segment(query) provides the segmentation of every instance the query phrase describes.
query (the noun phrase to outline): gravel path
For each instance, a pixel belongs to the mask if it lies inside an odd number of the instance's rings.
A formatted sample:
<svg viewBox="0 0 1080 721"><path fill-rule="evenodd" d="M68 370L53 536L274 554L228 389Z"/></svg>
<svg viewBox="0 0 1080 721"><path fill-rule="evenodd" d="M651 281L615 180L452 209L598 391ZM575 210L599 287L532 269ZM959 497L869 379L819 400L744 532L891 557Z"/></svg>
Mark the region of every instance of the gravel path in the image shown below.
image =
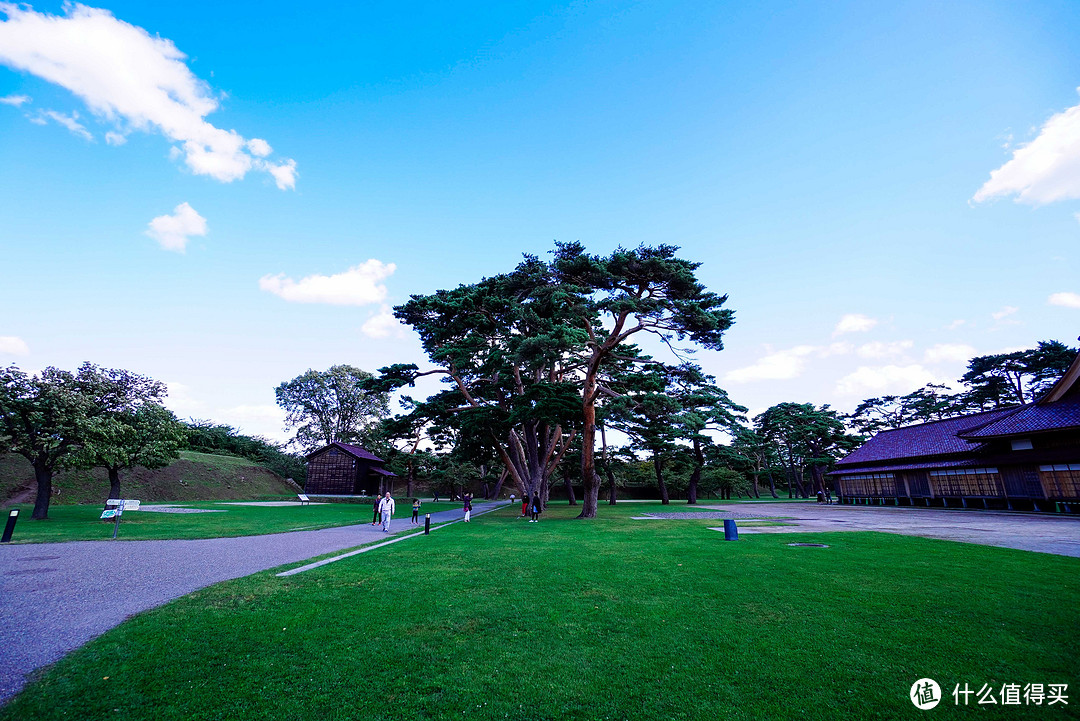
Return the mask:
<svg viewBox="0 0 1080 721"><path fill-rule="evenodd" d="M22 688L27 673L53 662L133 615L218 582L387 538L381 529L366 523L360 525L257 536L192 540L138 541L87 541L62 543L3 545L0 549L0 701L5 702ZM443 523L464 517L460 509L431 513L433 523ZM415 530L407 513L392 522L393 533ZM474 515L496 507L504 503L475 503Z"/></svg>

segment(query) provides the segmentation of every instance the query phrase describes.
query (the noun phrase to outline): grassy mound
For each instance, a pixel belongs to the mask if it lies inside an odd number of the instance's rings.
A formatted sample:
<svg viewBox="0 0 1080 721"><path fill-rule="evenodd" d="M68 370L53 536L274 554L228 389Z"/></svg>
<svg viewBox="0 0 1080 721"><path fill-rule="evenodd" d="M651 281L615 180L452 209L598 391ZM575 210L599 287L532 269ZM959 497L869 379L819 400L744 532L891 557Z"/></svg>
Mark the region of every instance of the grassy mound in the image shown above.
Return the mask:
<svg viewBox="0 0 1080 721"><path fill-rule="evenodd" d="M182 451L179 459L166 468L153 470L139 467L121 474L122 496L129 498L137 498L146 502L163 501L219 500L248 499L270 495L294 494L296 490L277 474L244 458L187 451ZM89 471L69 471L58 473L54 478L54 489L60 492L53 497L52 504L104 503L108 495L109 487L107 474L102 468ZM32 502L35 485L32 467L23 457L11 454L0 458L0 496L7 501Z"/></svg>

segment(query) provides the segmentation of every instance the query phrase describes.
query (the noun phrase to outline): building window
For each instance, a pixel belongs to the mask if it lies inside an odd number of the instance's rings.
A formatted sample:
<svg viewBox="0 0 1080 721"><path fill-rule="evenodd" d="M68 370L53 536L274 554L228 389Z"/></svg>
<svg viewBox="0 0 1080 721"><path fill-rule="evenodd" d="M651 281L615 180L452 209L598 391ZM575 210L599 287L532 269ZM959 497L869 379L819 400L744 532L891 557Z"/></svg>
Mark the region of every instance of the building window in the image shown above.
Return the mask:
<svg viewBox="0 0 1080 721"><path fill-rule="evenodd" d="M336 449L331 449L328 455L332 456L336 456L339 455L339 451Z"/></svg>
<svg viewBox="0 0 1080 721"><path fill-rule="evenodd" d="M1048 498L1080 498L1080 464L1054 464L1039 466L1039 474Z"/></svg>
<svg viewBox="0 0 1080 721"><path fill-rule="evenodd" d="M932 487L936 496L988 496L999 497L1004 495L999 473L997 468L964 468L933 471L929 473Z"/></svg>
<svg viewBox="0 0 1080 721"><path fill-rule="evenodd" d="M896 486L893 473L867 473L841 476L842 491L845 496L895 496Z"/></svg>

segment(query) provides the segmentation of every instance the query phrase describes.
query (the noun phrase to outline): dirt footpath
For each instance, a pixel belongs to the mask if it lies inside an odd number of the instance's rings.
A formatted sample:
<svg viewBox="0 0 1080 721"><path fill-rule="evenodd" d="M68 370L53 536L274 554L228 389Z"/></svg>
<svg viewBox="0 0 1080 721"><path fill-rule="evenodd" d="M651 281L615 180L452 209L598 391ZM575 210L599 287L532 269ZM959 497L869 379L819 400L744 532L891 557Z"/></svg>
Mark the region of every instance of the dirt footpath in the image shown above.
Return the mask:
<svg viewBox="0 0 1080 721"><path fill-rule="evenodd" d="M787 525L740 528L740 533L779 533L837 531L878 531L946 540L960 541L1069 556L1080 557L1080 517L1043 514L954 509L926 509L907 507L889 507L825 505L813 503L743 503L720 506L700 506L721 511L732 511L733 517L744 519L784 518Z"/></svg>

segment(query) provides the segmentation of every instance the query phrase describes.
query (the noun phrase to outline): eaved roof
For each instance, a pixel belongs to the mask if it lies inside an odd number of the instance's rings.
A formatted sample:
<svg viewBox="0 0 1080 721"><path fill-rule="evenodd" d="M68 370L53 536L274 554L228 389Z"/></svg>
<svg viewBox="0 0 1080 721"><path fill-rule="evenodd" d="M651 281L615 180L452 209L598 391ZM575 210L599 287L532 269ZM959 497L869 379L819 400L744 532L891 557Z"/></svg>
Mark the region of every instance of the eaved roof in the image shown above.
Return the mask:
<svg viewBox="0 0 1080 721"><path fill-rule="evenodd" d="M397 477L398 475L384 468L374 467L369 469L370 471L377 474L393 477Z"/></svg>
<svg viewBox="0 0 1080 721"><path fill-rule="evenodd" d="M309 458L331 447L336 447L359 459L380 462L381 464L384 460L364 449L360 447L340 442L334 442L308 454L305 458Z"/></svg>
<svg viewBox="0 0 1080 721"><path fill-rule="evenodd" d="M978 450L979 446L960 437L959 433L981 427L1015 413L1017 408L978 413L904 427L880 432L850 454L837 463L842 466L872 463L883 461L966 453Z"/></svg>
<svg viewBox="0 0 1080 721"><path fill-rule="evenodd" d="M973 441L1036 433L1054 430L1062 430L1080 427L1080 395L1068 399L1046 404L1035 403L1018 408L1016 412L974 429L961 432L962 437Z"/></svg>

